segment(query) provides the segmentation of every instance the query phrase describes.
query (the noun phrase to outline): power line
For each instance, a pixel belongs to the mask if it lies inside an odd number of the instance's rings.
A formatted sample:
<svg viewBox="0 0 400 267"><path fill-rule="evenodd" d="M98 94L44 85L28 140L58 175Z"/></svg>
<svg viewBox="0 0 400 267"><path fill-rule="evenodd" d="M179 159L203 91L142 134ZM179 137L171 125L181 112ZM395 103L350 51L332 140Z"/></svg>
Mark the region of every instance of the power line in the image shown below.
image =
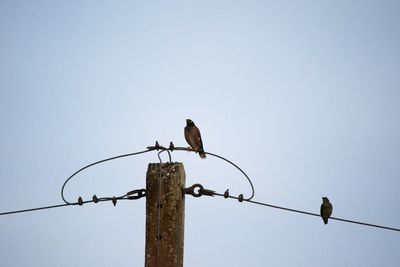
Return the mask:
<svg viewBox="0 0 400 267"><path fill-rule="evenodd" d="M243 202L244 201L255 204L273 208L299 213L312 216L321 217L321 215L316 213L308 212L300 210L283 207L269 204L261 202L250 200L245 200L244 198ZM361 225L378 228L394 231L396 231L400 232L400 229L398 228L391 227L380 225L368 223L357 221L351 220L335 217L330 217L329 220L334 220ZM230 197L232 198L239 199L235 197L234 197ZM217 195L224 196L220 194L219 194Z"/></svg>
<svg viewBox="0 0 400 267"><path fill-rule="evenodd" d="M94 162L83 167L78 170L68 177L65 181L61 189L61 196L63 200L66 204L73 204L71 203L65 199L64 194L64 190L67 183L76 175L82 171L88 168L98 164L113 160L125 157L133 156L136 155L152 151L153 149L148 148L147 150L136 152L125 154L120 155L108 158Z"/></svg>
<svg viewBox="0 0 400 267"><path fill-rule="evenodd" d="M248 175L237 165L228 159L220 155L209 152L205 152L205 154L210 155L212 156L223 160L230 164L240 171L246 178L250 185L252 193L250 197L245 199L247 200L251 200L254 196L255 194L255 190L252 182ZM171 157L171 153L170 155L169 151L173 152L175 150L182 151L197 152L191 148L181 147L175 147L172 142L170 142L170 146L168 148L161 146L156 142L155 146L150 146L146 148L153 150L156 149L156 150L160 149L162 150L159 154L163 152L163 151L167 151L169 156L169 161L172 162ZM161 164L162 162L160 157L158 154L158 157L160 161Z"/></svg>
<svg viewBox="0 0 400 267"><path fill-rule="evenodd" d="M36 211L55 208L70 206L78 206L76 205L82 206L83 204L92 203L97 203L102 202L111 201L114 205L115 206L119 200L134 200L142 198L142 197L146 196L146 190L144 189L139 189L137 190L133 190L124 195L118 197L112 196L114 197L104 197L98 198L95 194L92 198L92 200L83 201L81 197L79 197L77 202L53 205L33 208L27 209L19 210L4 212L0 213L0 216L21 213Z"/></svg>
<svg viewBox="0 0 400 267"><path fill-rule="evenodd" d="M228 189L224 194L218 193L212 190L206 189L200 184L195 184L190 187L184 189L183 191L185 194L189 194L195 197L199 197L204 195L209 196L220 196L226 198L236 199L240 202L247 202L267 207L283 210L296 213L318 217L322 216L319 214L290 208L279 206L257 201L245 199L243 199L243 195L239 195L239 197L229 195ZM334 220L371 227L400 232L400 228L397 228L380 225L368 223L352 220L335 217L331 217L328 219Z"/></svg>
<svg viewBox="0 0 400 267"><path fill-rule="evenodd" d="M168 148L159 145L156 140L155 146L149 146L146 150L142 151L119 155L94 162L79 169L66 179L61 189L61 196L65 204L60 204L35 208L12 211L0 213L0 216L5 215L27 212L42 210L61 207L70 206L81 205L92 202L96 203L106 201L112 201L115 206L118 199L119 200L129 200L138 199L146 195L144 189L131 191L124 195L119 197L113 197L97 198L95 194L92 200L87 201L83 201L81 197L79 197L78 202L68 202L64 196L64 190L66 185L75 175L88 168L101 163L125 157L133 156L149 152L155 150L159 151L158 156L161 164L162 162L160 154L165 151L168 153L170 163L172 163L171 152L175 150L195 152L194 149L182 147L174 147L173 143L171 142ZM240 171L247 179L251 187L252 193L249 198L244 198L242 193L237 197L229 195L228 189L223 195L212 190L205 189L201 184L196 184L189 188L184 189L184 193L197 197L204 195L213 196L219 196L239 200L239 202L243 202L243 201L263 206L287 211L317 217L321 217L320 214L284 207L261 202L252 200L254 196L255 192L253 184L251 180L245 172L237 165L231 161L219 155L209 152L204 152L207 154L226 161ZM377 228L400 232L399 228L390 227L340 218L334 217L330 217L330 220L334 220ZM195 188L198 188L198 192L195 192Z"/></svg>
<svg viewBox="0 0 400 267"><path fill-rule="evenodd" d="M13 211L5 212L0 213L0 216L4 215L8 215L12 214L28 212L41 210L55 208L69 206L75 205L73 204L57 204L59 205L55 205L40 207L28 209L18 210Z"/></svg>
<svg viewBox="0 0 400 267"><path fill-rule="evenodd" d="M154 146L148 146L146 150L115 156L97 161L89 164L81 168L75 172L67 178L62 186L61 191L61 196L63 200L66 204L72 204L64 198L64 193L65 187L68 182L75 176L82 171L88 168L105 162L122 158L127 157L134 156L156 150L161 152L158 152L158 158L161 164L162 162L160 154L165 151L168 153L169 161L171 164L172 162L171 152L175 150L180 151L185 151L196 152L193 149L184 147L175 147L171 141L168 148L160 145L157 140ZM252 193L250 197L245 200L250 200L254 197L255 191L253 184L251 180L247 174L237 165L231 161L224 157L210 152L206 152L204 153L218 158L223 160L227 162L233 166L241 172L246 178L250 185Z"/></svg>
<svg viewBox="0 0 400 267"><path fill-rule="evenodd" d="M245 172L238 166L234 163L227 159L223 157L209 152L205 152L205 154L211 155L215 157L219 158L229 163L238 169L247 179L251 187L252 191L252 193L250 197L245 200L250 201L254 196L255 192L253 184L251 180Z"/></svg>

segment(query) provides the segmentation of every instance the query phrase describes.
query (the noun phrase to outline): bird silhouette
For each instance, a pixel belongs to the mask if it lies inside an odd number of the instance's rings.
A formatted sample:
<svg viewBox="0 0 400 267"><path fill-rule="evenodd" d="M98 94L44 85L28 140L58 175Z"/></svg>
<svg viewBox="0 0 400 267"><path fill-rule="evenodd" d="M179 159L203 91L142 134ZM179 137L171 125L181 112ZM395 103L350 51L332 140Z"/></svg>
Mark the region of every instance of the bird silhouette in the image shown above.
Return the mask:
<svg viewBox="0 0 400 267"><path fill-rule="evenodd" d="M323 203L321 205L320 213L323 220L325 224L327 224L330 217L332 213L333 208L332 205L327 197L322 197Z"/></svg>
<svg viewBox="0 0 400 267"><path fill-rule="evenodd" d="M184 132L185 138L187 142L194 151L199 153L199 154L202 159L206 158L206 155L203 148L203 144L200 132L198 128L191 119L186 119L186 125L184 129Z"/></svg>

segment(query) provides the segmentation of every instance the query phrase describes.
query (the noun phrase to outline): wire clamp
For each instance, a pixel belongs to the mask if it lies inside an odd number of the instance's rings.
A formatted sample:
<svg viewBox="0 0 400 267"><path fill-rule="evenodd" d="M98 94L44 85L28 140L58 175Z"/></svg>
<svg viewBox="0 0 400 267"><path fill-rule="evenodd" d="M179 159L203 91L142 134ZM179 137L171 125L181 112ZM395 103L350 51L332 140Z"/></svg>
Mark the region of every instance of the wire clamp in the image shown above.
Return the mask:
<svg viewBox="0 0 400 267"><path fill-rule="evenodd" d="M171 141L169 146L169 150L172 152L175 148L173 142Z"/></svg>
<svg viewBox="0 0 400 267"><path fill-rule="evenodd" d="M147 149L152 150L157 150L158 151L161 147L158 142L159 141L156 141L154 146L148 146Z"/></svg>
<svg viewBox="0 0 400 267"><path fill-rule="evenodd" d="M206 189L200 184L193 184L191 187L185 188L182 189L184 194L189 194L193 196L194 197L199 197L204 195L209 196L214 196L215 191Z"/></svg>
<svg viewBox="0 0 400 267"><path fill-rule="evenodd" d="M78 201L78 205L81 206L83 205L83 200L81 196L79 196Z"/></svg>
<svg viewBox="0 0 400 267"><path fill-rule="evenodd" d="M224 198L228 198L229 196L229 189L227 189L224 193L223 197L224 195Z"/></svg>
<svg viewBox="0 0 400 267"><path fill-rule="evenodd" d="M129 192L126 194L127 198L127 199L134 200L139 199L146 196L146 190L144 189L136 189L138 190L133 190Z"/></svg>

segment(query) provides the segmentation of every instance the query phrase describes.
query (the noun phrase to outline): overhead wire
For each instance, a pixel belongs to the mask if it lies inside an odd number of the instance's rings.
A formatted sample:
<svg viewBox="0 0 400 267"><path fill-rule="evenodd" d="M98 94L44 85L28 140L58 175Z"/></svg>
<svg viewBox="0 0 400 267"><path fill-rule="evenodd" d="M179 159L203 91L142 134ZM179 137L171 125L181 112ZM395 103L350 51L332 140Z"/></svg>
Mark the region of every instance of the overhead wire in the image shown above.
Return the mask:
<svg viewBox="0 0 400 267"><path fill-rule="evenodd" d="M81 206L84 204L91 203L95 203L108 201L112 201L115 206L116 202L122 200L135 200L145 196L145 190L143 189L138 189L140 190L135 190L131 191L124 195L117 197L103 197L99 198L98 199L96 195L93 196L92 200L83 201L81 197L80 196L77 202L60 204L53 205L33 208L27 209L17 210L5 212L0 213L0 216L20 213L24 213L29 212L42 210L62 207L71 206L77 206L77 205Z"/></svg>
<svg viewBox="0 0 400 267"><path fill-rule="evenodd" d="M205 154L221 159L230 164L242 173L246 178L251 188L251 193L250 197L246 198L246 200L250 200L254 197L255 193L254 185L253 184L250 178L245 171L238 166L238 165L234 163L230 160L224 157L214 153L205 151ZM163 147L163 149L170 150L171 152L175 150L195 152L193 149L184 147L174 147L170 145L170 147L168 148Z"/></svg>
<svg viewBox="0 0 400 267"><path fill-rule="evenodd" d="M98 198L94 196L93 200L83 201L79 198L78 202L70 202L65 199L64 192L66 184L75 176L82 171L95 165L109 161L121 158L133 156L149 152L155 150L160 150L157 155L160 162L160 167L161 169L162 162L160 154L166 151L168 154L169 163L172 163L171 152L175 150L196 152L192 149L183 147L175 147L171 141L169 148L161 146L156 142L155 146L150 146L145 150L142 151L124 154L108 158L91 163L81 168L68 177L63 184L61 190L61 194L62 200L66 203L27 209L4 212L0 213L0 216L5 215L28 212L76 205L80 205L92 202L112 201L115 206L117 200L127 200L138 199L145 195L141 193L136 197L129 196L130 193L137 191L145 191L144 189L131 191L120 197L114 197ZM238 195L240 197L230 196L228 189L223 195L214 191L205 189L200 185L202 190L209 193L205 195L212 195L221 196L227 198L236 199L240 202L244 201L258 205L287 211L317 217L321 217L320 214L274 205L252 200L255 194L253 183L247 174L236 164L224 157L210 152L204 152L208 155L214 156L227 162L240 171L246 178L250 185L252 191L251 196L247 198L243 198L243 194ZM334 217L330 217L329 219L350 223L400 232L399 228L385 226L346 219ZM192 195L197 197L202 195L200 194L193 194L192 190Z"/></svg>
<svg viewBox="0 0 400 267"><path fill-rule="evenodd" d="M261 202L252 200L244 199L241 200L240 197L230 196L226 194L216 193L218 192L213 192L213 195L221 196L225 198L229 198L239 200L240 202L244 201L245 202L253 203L254 204L268 207L287 211L306 215L318 217L321 217L321 215L316 213L304 211L296 209L288 208ZM352 220L335 217L329 217L329 220L335 220L344 222L349 223L361 225L371 227L383 229L388 230L400 232L400 228L390 227L382 225L374 224L363 222Z"/></svg>
<svg viewBox="0 0 400 267"><path fill-rule="evenodd" d="M250 197L245 200L251 200L254 196L255 192L253 184L250 178L249 177L241 168L231 161L219 155L211 153L212 152L204 152L207 154L216 157L225 161L229 163L239 170L246 178L248 181L251 187L252 193Z"/></svg>
<svg viewBox="0 0 400 267"><path fill-rule="evenodd" d="M75 205L73 204L67 204L63 203L65 204L59 204L55 205L47 206L40 207L27 209L19 210L4 212L0 213L0 216L5 215L7 215L21 213L35 211L49 209L61 207L70 206Z"/></svg>
<svg viewBox="0 0 400 267"><path fill-rule="evenodd" d="M64 192L67 183L75 176L82 171L90 167L109 161L141 154L156 150L159 151L157 155L160 162L162 162L160 154L166 151L168 154L170 164L172 161L171 152L175 150L182 151L186 151L195 152L194 150L189 148L183 147L174 147L173 143L171 142L169 147L164 147L159 145L157 140L154 146L148 146L147 149L142 151L124 154L104 159L91 163L81 168L68 177L63 184L61 190L61 196L63 201L67 204L72 204L65 199ZM241 168L231 161L219 155L209 152L204 152L207 154L218 158L223 160L227 162L233 166L237 169L245 176L249 183L251 188L251 196L246 200L251 200L254 196L255 192L254 187L250 178Z"/></svg>
<svg viewBox="0 0 400 267"><path fill-rule="evenodd" d="M63 184L61 190L61 196L63 200L66 204L73 204L71 203L65 199L64 194L64 190L67 183L75 176L82 171L88 168L98 164L113 160L121 158L133 156L149 152L156 149L148 148L146 150L142 151L125 154L120 155L108 158L91 163L81 168L68 177Z"/></svg>

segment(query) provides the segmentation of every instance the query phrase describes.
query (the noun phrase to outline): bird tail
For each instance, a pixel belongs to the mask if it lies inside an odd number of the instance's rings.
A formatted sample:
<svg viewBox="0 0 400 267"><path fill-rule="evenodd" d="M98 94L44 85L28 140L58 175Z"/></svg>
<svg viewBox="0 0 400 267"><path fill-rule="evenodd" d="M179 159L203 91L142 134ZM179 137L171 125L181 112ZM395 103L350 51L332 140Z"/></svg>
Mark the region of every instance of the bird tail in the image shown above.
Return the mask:
<svg viewBox="0 0 400 267"><path fill-rule="evenodd" d="M199 151L199 154L202 159L205 159L206 157L206 153L202 150L203 151Z"/></svg>
<svg viewBox="0 0 400 267"><path fill-rule="evenodd" d="M325 226L328 222L328 218L323 218L323 219Z"/></svg>

